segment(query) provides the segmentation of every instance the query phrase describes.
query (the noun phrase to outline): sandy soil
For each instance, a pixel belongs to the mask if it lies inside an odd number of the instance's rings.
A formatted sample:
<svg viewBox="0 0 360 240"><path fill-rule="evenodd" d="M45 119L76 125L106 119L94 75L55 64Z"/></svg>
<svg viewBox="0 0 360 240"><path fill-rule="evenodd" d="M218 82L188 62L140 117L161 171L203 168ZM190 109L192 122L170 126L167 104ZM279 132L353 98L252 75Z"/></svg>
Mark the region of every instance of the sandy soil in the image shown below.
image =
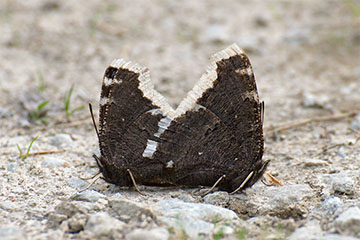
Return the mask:
<svg viewBox="0 0 360 240"><path fill-rule="evenodd" d="M323 200L319 176L325 174L360 169L359 131L360 123L353 117L347 117L334 121L319 121L286 130L273 131L272 127L283 127L284 123L352 113L360 110L360 20L347 3L357 1L212 1L95 1L61 1L41 0L21 1L1 0L0 5L0 158L1 185L0 201L12 201L33 210L16 216L1 210L0 224L28 222L46 213L75 190L64 186L71 176L88 176L97 171L92 155L92 150L97 149L97 139L86 108L66 118L64 108L64 96L71 86L75 85L71 101L71 109L93 102L97 113L102 77L105 69L114 58L123 58L134 61L149 68L157 90L167 97L172 105L176 106L204 72L211 55L235 42L246 51L252 62L260 96L265 102L265 159L271 159L270 171L285 185L301 183L310 185L316 194L313 201L308 202L308 210ZM34 136L39 136L30 152L64 150L59 153L31 156L24 160L20 160L17 143L24 151ZM45 124L28 116L42 101L50 101L43 116L49 117ZM65 169L60 171L55 168L46 168L40 163L49 156L64 160ZM359 178L356 179L355 195L339 194L342 199L358 199ZM71 138L58 141L57 134L69 134ZM94 185L100 190L108 185L100 181ZM12 165L16 167L12 173L7 170ZM43 79L44 89L40 91L40 83Z"/></svg>

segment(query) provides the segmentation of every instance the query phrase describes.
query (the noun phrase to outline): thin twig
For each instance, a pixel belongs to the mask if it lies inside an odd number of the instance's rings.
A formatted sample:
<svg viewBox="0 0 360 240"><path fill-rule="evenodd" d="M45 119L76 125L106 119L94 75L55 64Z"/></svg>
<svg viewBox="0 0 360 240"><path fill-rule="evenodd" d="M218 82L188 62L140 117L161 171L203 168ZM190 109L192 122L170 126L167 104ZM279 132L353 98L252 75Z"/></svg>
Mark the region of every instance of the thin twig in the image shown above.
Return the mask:
<svg viewBox="0 0 360 240"><path fill-rule="evenodd" d="M314 122L333 121L334 121L350 117L353 117L357 115L359 113L355 112L349 112L351 113L347 113L329 116L313 118L300 121L284 123L277 126L269 126L265 127L265 130L269 131L273 131L280 132L289 129L301 126Z"/></svg>
<svg viewBox="0 0 360 240"><path fill-rule="evenodd" d="M339 143L341 144L336 144L326 147L320 152L314 155L313 157L316 157L325 153L331 149L342 146L346 145L343 143Z"/></svg>
<svg viewBox="0 0 360 240"><path fill-rule="evenodd" d="M46 131L50 129L55 127L58 128L66 128L75 127L79 126L84 125L84 126L89 124L89 118L85 118L87 119L80 119L80 120L67 123L68 122L61 122L50 126L50 125L44 127L34 128L37 131Z"/></svg>
<svg viewBox="0 0 360 240"><path fill-rule="evenodd" d="M60 153L65 151L64 149L61 149L57 150L51 150L47 151L33 152L28 154L28 156L43 155L47 154L51 154Z"/></svg>

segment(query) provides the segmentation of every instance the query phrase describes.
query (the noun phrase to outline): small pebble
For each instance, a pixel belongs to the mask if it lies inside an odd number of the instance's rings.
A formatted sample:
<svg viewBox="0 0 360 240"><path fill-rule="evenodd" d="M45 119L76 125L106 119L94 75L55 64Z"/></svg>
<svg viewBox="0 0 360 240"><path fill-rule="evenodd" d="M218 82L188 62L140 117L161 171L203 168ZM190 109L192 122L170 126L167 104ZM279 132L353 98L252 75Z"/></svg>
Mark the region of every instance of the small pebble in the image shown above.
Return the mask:
<svg viewBox="0 0 360 240"><path fill-rule="evenodd" d="M236 225L243 221L239 219L235 212L225 208L208 204L198 203L192 203L184 202L178 199L165 199L156 203L156 204L153 208L158 217L158 221L165 226L184 231L189 238L194 239L201 237L209 237L214 230L215 226L220 225L218 226L226 225L223 223L230 223Z"/></svg>
<svg viewBox="0 0 360 240"><path fill-rule="evenodd" d="M236 203L236 207L239 208L239 212L247 212L251 216L265 215L270 214L275 215L282 218L287 218L291 217L296 218L307 212L301 206L301 202L308 199L312 199L314 194L312 190L308 185L304 184L285 185L281 187L274 186L270 187L259 184L260 185L255 185L251 188L246 190L248 198L241 199Z"/></svg>
<svg viewBox="0 0 360 240"><path fill-rule="evenodd" d="M333 193L337 192L338 193L344 193L350 195L354 194L355 188L355 183L352 177L345 173L338 173L334 174L326 174L322 176L322 180L325 184L325 185L330 187L331 192Z"/></svg>
<svg viewBox="0 0 360 240"><path fill-rule="evenodd" d="M99 200L100 199L105 199L106 197L106 196L96 191L92 190L87 190L82 192L74 194L71 198L71 199L81 201L91 202L95 202Z"/></svg>
<svg viewBox="0 0 360 240"><path fill-rule="evenodd" d="M50 138L50 144L55 146L59 148L72 145L73 143L73 141L70 135L66 134L58 134Z"/></svg>
<svg viewBox="0 0 360 240"><path fill-rule="evenodd" d="M138 218L143 214L147 216L153 217L153 214L151 210L145 205L131 201L124 199L115 199L113 198L109 200L109 204L114 211L120 216L125 215L129 216L132 218Z"/></svg>
<svg viewBox="0 0 360 240"><path fill-rule="evenodd" d="M9 211L13 211L17 209L18 209L18 204L16 202L8 201L2 201L4 202L0 202L0 209L6 210Z"/></svg>
<svg viewBox="0 0 360 240"><path fill-rule="evenodd" d="M357 115L352 122L351 121L350 127L356 130L360 129L360 115Z"/></svg>
<svg viewBox="0 0 360 240"><path fill-rule="evenodd" d="M160 240L165 240L169 239L169 232L164 228L154 228L149 230L145 229L136 229L126 235L126 239L129 240L141 240L145 239Z"/></svg>
<svg viewBox="0 0 360 240"><path fill-rule="evenodd" d="M331 216L343 205L343 201L339 198L335 196L329 196L324 200L322 204L314 209L314 212L326 217L327 216Z"/></svg>
<svg viewBox="0 0 360 240"><path fill-rule="evenodd" d="M0 227L0 239L3 240L20 240L27 239L20 228L16 226L7 225L9 226L7 226L3 225L1 226Z"/></svg>
<svg viewBox="0 0 360 240"><path fill-rule="evenodd" d="M227 30L226 25L220 24L211 24L213 25L209 25L205 30L205 31L202 36L204 41L210 42L214 42L218 43L225 42L229 39L228 31Z"/></svg>
<svg viewBox="0 0 360 240"><path fill-rule="evenodd" d="M65 161L65 160L55 157L49 156L48 156L41 162L41 166L43 167L52 168L64 167L66 162Z"/></svg>
<svg viewBox="0 0 360 240"><path fill-rule="evenodd" d="M71 177L67 182L70 187L77 189L79 189L79 190L84 188L88 186L89 184L88 182L77 177Z"/></svg>
<svg viewBox="0 0 360 240"><path fill-rule="evenodd" d="M90 233L91 234L96 238L117 239L123 239L122 234L121 232L125 225L126 224L122 222L117 219L112 217L106 212L99 212L90 216L87 222L85 227L85 231Z"/></svg>
<svg viewBox="0 0 360 240"><path fill-rule="evenodd" d="M10 172L14 172L18 167L18 164L14 162L10 163L9 163L6 168L6 170Z"/></svg>
<svg viewBox="0 0 360 240"><path fill-rule="evenodd" d="M360 237L360 211L359 207L354 206L349 208L339 215L335 220L334 224L337 231L342 234L346 235L350 235L356 237Z"/></svg>
<svg viewBox="0 0 360 240"><path fill-rule="evenodd" d="M212 204L215 205L224 206L229 202L230 198L229 194L226 192L222 191L218 191L213 193L212 193L205 196L204 199L204 203Z"/></svg>

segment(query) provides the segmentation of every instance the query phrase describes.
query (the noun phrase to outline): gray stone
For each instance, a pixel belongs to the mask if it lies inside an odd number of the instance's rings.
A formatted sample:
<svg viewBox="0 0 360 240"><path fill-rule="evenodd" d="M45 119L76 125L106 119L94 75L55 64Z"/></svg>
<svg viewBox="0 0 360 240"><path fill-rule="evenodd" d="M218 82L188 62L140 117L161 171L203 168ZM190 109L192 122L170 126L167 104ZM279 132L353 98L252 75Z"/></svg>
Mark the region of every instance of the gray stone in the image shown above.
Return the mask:
<svg viewBox="0 0 360 240"><path fill-rule="evenodd" d="M16 148L17 144L20 146L20 148L24 149L26 145L27 147L29 143L29 141L32 141L26 136L15 136L17 137L13 137L9 139L6 145L7 146L15 146Z"/></svg>
<svg viewBox="0 0 360 240"><path fill-rule="evenodd" d="M15 226L7 225L9 226L0 226L0 239L3 240L21 240L26 239L26 238L22 231L19 227Z"/></svg>
<svg viewBox="0 0 360 240"><path fill-rule="evenodd" d="M18 167L18 164L14 162L10 163L9 163L6 168L6 170L10 172L14 172Z"/></svg>
<svg viewBox="0 0 360 240"><path fill-rule="evenodd" d="M217 192L209 194L204 197L204 203L205 203L216 205L223 206L227 205L230 199L230 197L228 193L223 191L217 191Z"/></svg>
<svg viewBox="0 0 360 240"><path fill-rule="evenodd" d="M181 217L179 213L179 217L158 217L159 222L164 225L172 228L179 232L183 232L191 239L195 239L204 237L208 237L213 231L215 227L215 224L197 218L192 216L187 216L184 214L181 215Z"/></svg>
<svg viewBox="0 0 360 240"><path fill-rule="evenodd" d="M82 210L77 206L71 202L67 201L63 201L55 207L55 210L48 213L47 216L48 220L48 224L52 227L56 227L61 223L66 220L71 218L72 217L76 214L84 213L84 211Z"/></svg>
<svg viewBox="0 0 360 240"><path fill-rule="evenodd" d="M247 52L259 52L259 45L263 44L259 37L258 36L254 36L244 35L239 38L238 37L237 41L236 41L239 46Z"/></svg>
<svg viewBox="0 0 360 240"><path fill-rule="evenodd" d="M235 225L236 226L242 222L233 211L220 207L208 204L196 203L190 203L184 202L178 199L168 199L157 202L153 209L159 215L158 220L165 226L183 230L189 238L195 238L203 236L208 236L214 232L215 224L220 227L224 222L228 223L230 228Z"/></svg>
<svg viewBox="0 0 360 240"><path fill-rule="evenodd" d="M76 214L68 220L68 232L72 233L76 233L81 231L84 229L87 219L87 215L79 213L77 214Z"/></svg>
<svg viewBox="0 0 360 240"><path fill-rule="evenodd" d="M85 226L85 230L93 236L97 238L101 238L105 237L113 239L123 239L121 231L122 231L125 225L126 224L122 222L115 218L111 217L108 213L104 212L100 212L90 216Z"/></svg>
<svg viewBox="0 0 360 240"><path fill-rule="evenodd" d="M343 212L335 219L334 224L336 230L340 233L345 235L349 235L357 237L360 237L360 211L359 207L354 206L349 208Z"/></svg>
<svg viewBox="0 0 360 240"><path fill-rule="evenodd" d="M126 239L129 240L141 240L145 239L160 240L165 240L169 239L169 232L164 228L162 228L158 227L160 228L146 229L136 229L126 235Z"/></svg>
<svg viewBox="0 0 360 240"><path fill-rule="evenodd" d="M298 184L279 187L270 187L256 184L251 188L246 191L247 195L241 194L236 194L235 196L238 200L238 202L234 202L231 204L237 204L231 208L236 210L239 213L244 213L249 216L265 215L270 214L276 215L282 218L290 218L288 217L297 218L304 214L308 211L302 207L302 201L312 198L314 194L312 189L308 185Z"/></svg>
<svg viewBox="0 0 360 240"><path fill-rule="evenodd" d="M13 211L18 209L18 204L14 202L10 201L2 201L4 202L0 202L0 209L6 210L9 211Z"/></svg>
<svg viewBox="0 0 360 240"><path fill-rule="evenodd" d="M142 215L148 216L149 217L154 218L154 216L151 210L145 206L141 204L131 201L124 199L119 199L113 198L109 200L109 204L112 209L120 216L128 216L131 218L138 218Z"/></svg>
<svg viewBox="0 0 360 240"><path fill-rule="evenodd" d="M356 238L349 236L344 236L339 234L331 233L329 234L325 234L318 238L320 240L358 240L360 239Z"/></svg>
<svg viewBox="0 0 360 240"><path fill-rule="evenodd" d="M313 220L306 223L305 226L299 228L295 231L289 236L289 240L302 240L306 239L309 240L314 239L318 239L322 236L322 232L320 224L320 222L316 220Z"/></svg>
<svg viewBox="0 0 360 240"><path fill-rule="evenodd" d="M350 128L356 129L360 129L360 115L359 115L355 117L353 121L352 121L350 125L352 127Z"/></svg>
<svg viewBox="0 0 360 240"><path fill-rule="evenodd" d="M206 28L202 36L203 40L209 42L226 42L229 38L228 31L226 27L226 25L220 24L214 24L210 25Z"/></svg>
<svg viewBox="0 0 360 240"><path fill-rule="evenodd" d="M338 149L337 154L337 155L343 158L346 158L347 156L345 152L345 150L344 146L342 146Z"/></svg>
<svg viewBox="0 0 360 240"><path fill-rule="evenodd" d="M87 190L79 193L75 193L72 197L71 195L71 199L79 201L94 202L98 201L100 199L105 199L106 197L106 196L96 191L92 190Z"/></svg>
<svg viewBox="0 0 360 240"><path fill-rule="evenodd" d="M355 183L353 178L346 173L338 173L336 174L326 174L322 176L322 180L325 185L330 186L330 192L333 193L344 193L349 195L354 194L355 188Z"/></svg>
<svg viewBox="0 0 360 240"><path fill-rule="evenodd" d="M68 217L71 217L80 211L80 210L76 205L71 202L67 201L63 201L55 207L55 212L58 214L64 215Z"/></svg>
<svg viewBox="0 0 360 240"><path fill-rule="evenodd" d="M20 127L23 128L27 128L27 129L31 127L31 124L28 119L20 119L19 122Z"/></svg>
<svg viewBox="0 0 360 240"><path fill-rule="evenodd" d="M61 223L67 219L68 219L68 216L67 216L63 214L59 214L55 212L51 212L47 214L48 221L48 225L49 223L50 227L56 227Z"/></svg>
<svg viewBox="0 0 360 240"><path fill-rule="evenodd" d="M329 97L325 95L319 96L321 95L315 95L317 96L308 93L304 95L303 104L304 107L313 108L325 108L329 101Z"/></svg>
<svg viewBox="0 0 360 240"><path fill-rule="evenodd" d="M228 236L234 234L234 229L226 225L216 225L214 228L213 233L214 235L220 232L223 237Z"/></svg>
<svg viewBox="0 0 360 240"><path fill-rule="evenodd" d="M67 182L70 187L77 189L83 189L89 185L89 183L88 182L77 177L71 177Z"/></svg>
<svg viewBox="0 0 360 240"><path fill-rule="evenodd" d="M327 234L323 232L317 232L317 228L315 232L312 231L316 229L306 228L308 227L303 227L298 229L290 235L287 239L292 240L358 240L358 238L356 238L349 236L339 235L341 234L329 233Z"/></svg>
<svg viewBox="0 0 360 240"><path fill-rule="evenodd" d="M313 32L308 28L292 28L290 29L284 33L283 40L287 43L300 44L308 42L309 40L310 34Z"/></svg>
<svg viewBox="0 0 360 240"><path fill-rule="evenodd" d="M189 194L185 193L183 193L178 196L176 197L179 199L185 202L194 202L197 200Z"/></svg>
<svg viewBox="0 0 360 240"><path fill-rule="evenodd" d="M329 196L324 200L322 204L314 209L314 212L323 216L332 216L343 204L342 200L340 198L333 196Z"/></svg>
<svg viewBox="0 0 360 240"><path fill-rule="evenodd" d="M119 192L115 193L115 194L111 196L111 199L123 199L124 198L123 194L122 194Z"/></svg>
<svg viewBox="0 0 360 240"><path fill-rule="evenodd" d="M60 148L61 147L69 146L74 143L70 135L66 134L58 134L50 138L50 144Z"/></svg>
<svg viewBox="0 0 360 240"><path fill-rule="evenodd" d="M65 166L65 162L66 163L63 159L55 158L57 157L48 156L42 161L41 165L42 167L53 168L61 167Z"/></svg>

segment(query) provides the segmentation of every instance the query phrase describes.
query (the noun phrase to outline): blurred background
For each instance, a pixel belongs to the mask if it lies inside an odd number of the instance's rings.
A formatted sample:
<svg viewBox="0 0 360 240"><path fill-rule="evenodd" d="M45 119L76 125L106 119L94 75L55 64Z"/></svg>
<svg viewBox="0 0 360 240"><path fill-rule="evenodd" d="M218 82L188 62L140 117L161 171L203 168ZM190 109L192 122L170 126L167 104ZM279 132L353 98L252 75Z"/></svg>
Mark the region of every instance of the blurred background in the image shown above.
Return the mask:
<svg viewBox="0 0 360 240"><path fill-rule="evenodd" d="M134 61L150 69L156 89L168 97L171 104L176 106L201 76L209 62L208 57L235 42L246 51L252 61L261 98L266 101L266 117L268 121L274 122L299 118L309 115L359 109L360 85L360 4L359 0L289 1L193 1L129 1L69 1L35 0L28 1L0 0L0 111L1 121L10 128L13 123L5 120L14 119L24 125L29 125L24 119L44 101L49 101L43 109L48 111L47 116L63 120L59 112L63 110L64 97L73 84L72 107L84 106L89 100L97 107L102 77L105 69L114 58L123 58ZM298 105L313 108L308 111L298 111ZM88 111L78 111L77 115L86 115Z"/></svg>

